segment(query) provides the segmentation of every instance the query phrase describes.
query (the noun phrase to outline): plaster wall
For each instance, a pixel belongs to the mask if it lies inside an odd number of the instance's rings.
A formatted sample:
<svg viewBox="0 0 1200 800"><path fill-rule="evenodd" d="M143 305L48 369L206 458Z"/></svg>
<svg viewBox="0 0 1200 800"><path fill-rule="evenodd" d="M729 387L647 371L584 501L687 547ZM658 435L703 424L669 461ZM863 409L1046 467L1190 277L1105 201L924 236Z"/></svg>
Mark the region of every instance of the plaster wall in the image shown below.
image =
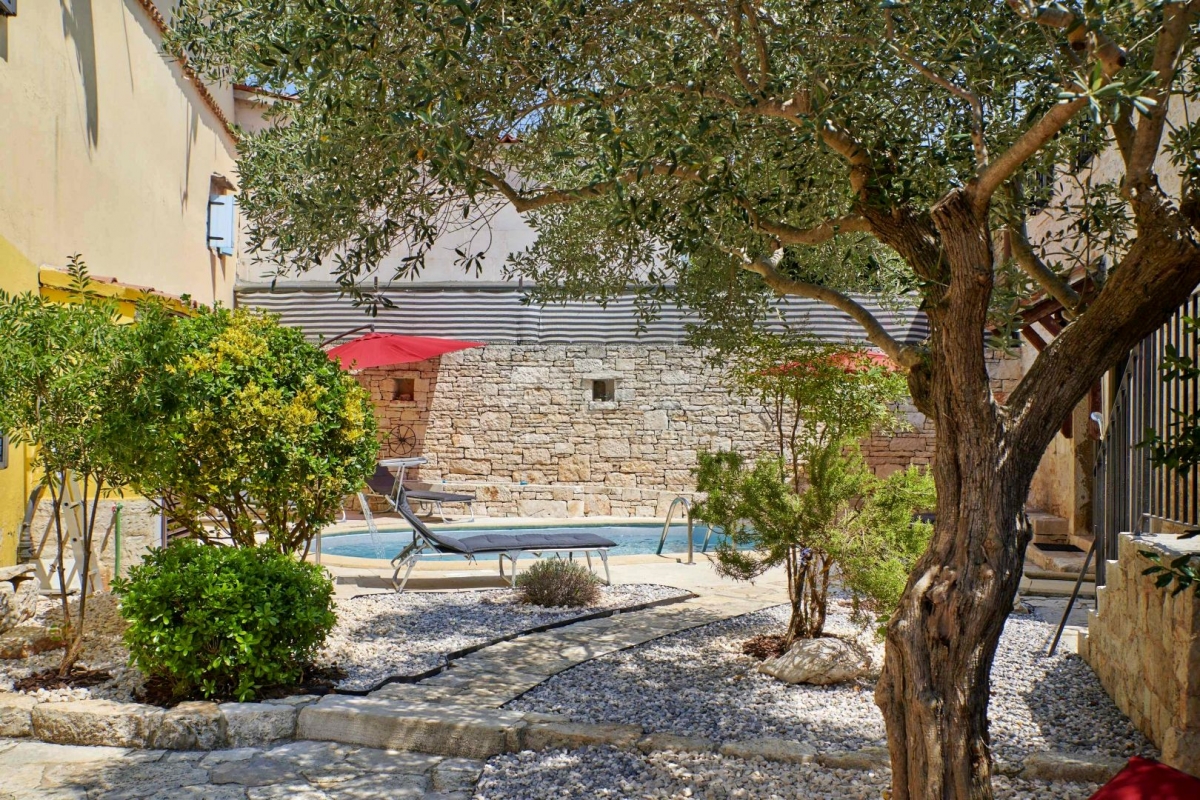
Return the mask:
<svg viewBox="0 0 1200 800"><path fill-rule="evenodd" d="M94 273L173 294L189 294L198 301L231 303L237 257L219 257L207 247L207 209L211 177L218 173L236 184L235 141L175 61L164 56L158 29L139 0L63 0L59 2L21 2L16 16L0 18L0 232L35 265L64 266L69 255L80 252ZM233 110L232 89L209 87L216 105Z"/></svg>

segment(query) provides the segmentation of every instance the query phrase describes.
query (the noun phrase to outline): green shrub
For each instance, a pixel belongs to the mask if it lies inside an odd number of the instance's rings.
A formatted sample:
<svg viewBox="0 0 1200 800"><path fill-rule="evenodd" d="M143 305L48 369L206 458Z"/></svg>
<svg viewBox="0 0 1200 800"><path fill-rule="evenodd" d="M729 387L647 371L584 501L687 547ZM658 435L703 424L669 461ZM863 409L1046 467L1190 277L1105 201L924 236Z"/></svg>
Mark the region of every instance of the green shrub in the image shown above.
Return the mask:
<svg viewBox="0 0 1200 800"><path fill-rule="evenodd" d="M148 678L165 680L175 697L250 700L267 687L297 683L335 623L332 583L320 567L265 548L222 547L185 540L149 553L143 563L130 569L128 578L114 583L122 601L121 614L131 623L124 636L133 662Z"/></svg>
<svg viewBox="0 0 1200 800"><path fill-rule="evenodd" d="M588 568L576 562L558 559L538 560L517 578L517 585L523 590L525 602L545 607L583 607L595 604L599 598L599 582Z"/></svg>

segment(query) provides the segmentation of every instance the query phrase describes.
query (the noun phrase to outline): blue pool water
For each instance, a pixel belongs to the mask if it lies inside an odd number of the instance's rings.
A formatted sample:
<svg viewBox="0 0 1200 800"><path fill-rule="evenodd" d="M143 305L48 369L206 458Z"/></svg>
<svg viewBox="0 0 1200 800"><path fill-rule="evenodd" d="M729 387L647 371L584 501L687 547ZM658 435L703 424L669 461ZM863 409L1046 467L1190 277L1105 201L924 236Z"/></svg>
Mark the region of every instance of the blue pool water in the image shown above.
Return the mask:
<svg viewBox="0 0 1200 800"><path fill-rule="evenodd" d="M567 533L590 532L609 538L619 545L610 552L613 556L655 553L663 530L661 525L644 524L640 525L595 525L577 526L484 528L438 527L437 531L445 531L457 537L488 534L535 533ZM413 539L410 529L380 529L379 538L383 552L378 553L368 533L329 534L322 538L322 550L323 554L368 558L392 558ZM674 553L687 552L687 525L673 525L669 531L662 553ZM700 552L707 529L704 525L696 525L693 531L694 551ZM710 539L709 551L713 550L722 538L720 532L715 532ZM442 560L458 559L462 556L447 555L438 557Z"/></svg>

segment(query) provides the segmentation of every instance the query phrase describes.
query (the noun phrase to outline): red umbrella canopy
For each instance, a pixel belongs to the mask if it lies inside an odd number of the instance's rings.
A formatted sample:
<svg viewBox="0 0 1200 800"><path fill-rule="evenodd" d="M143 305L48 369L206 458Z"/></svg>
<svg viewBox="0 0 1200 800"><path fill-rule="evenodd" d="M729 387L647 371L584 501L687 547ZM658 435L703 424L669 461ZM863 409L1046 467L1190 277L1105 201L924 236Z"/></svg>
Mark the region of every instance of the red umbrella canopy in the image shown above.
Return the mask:
<svg viewBox="0 0 1200 800"><path fill-rule="evenodd" d="M343 369L360 369L424 361L446 353L471 348L485 346L486 343L434 337L409 336L372 332L328 350L329 358L338 362Z"/></svg>

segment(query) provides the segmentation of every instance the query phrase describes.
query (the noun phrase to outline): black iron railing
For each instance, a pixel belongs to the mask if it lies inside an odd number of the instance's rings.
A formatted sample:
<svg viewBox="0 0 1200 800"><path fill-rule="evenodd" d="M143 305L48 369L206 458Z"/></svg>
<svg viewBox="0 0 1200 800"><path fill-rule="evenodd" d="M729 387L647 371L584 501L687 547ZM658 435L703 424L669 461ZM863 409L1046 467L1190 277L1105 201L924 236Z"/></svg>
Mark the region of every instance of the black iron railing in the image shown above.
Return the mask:
<svg viewBox="0 0 1200 800"><path fill-rule="evenodd" d="M1119 532L1147 532L1151 519L1192 527L1200 525L1197 499L1200 495L1200 474L1193 468L1186 477L1152 464L1149 447L1141 446L1150 431L1166 437L1178 432L1181 415L1193 414L1200 403L1200 379L1163 381L1159 368L1170 345L1181 355L1198 359L1196 332L1188 332L1183 318L1200 319L1200 292L1182 305L1165 325L1137 345L1116 375L1117 385L1095 463L1092 516L1097 555L1097 584L1104 585L1105 560L1116 557Z"/></svg>

